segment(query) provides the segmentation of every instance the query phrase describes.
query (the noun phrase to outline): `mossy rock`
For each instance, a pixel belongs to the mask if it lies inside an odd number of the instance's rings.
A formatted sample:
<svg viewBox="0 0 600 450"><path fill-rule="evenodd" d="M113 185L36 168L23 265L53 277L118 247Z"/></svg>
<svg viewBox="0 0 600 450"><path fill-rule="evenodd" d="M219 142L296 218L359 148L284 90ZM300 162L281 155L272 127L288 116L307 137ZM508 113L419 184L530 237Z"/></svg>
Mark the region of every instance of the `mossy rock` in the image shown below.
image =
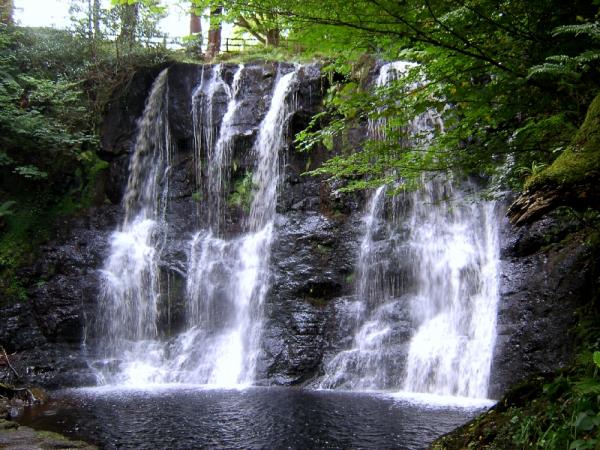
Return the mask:
<svg viewBox="0 0 600 450"><path fill-rule="evenodd" d="M521 225L532 222L560 206L567 206L582 210L590 208L600 209L600 190L598 181L600 177L600 94L594 98L588 109L584 122L575 135L570 145L551 165L528 179L525 186L525 190L509 208L508 215L512 223Z"/></svg>
<svg viewBox="0 0 600 450"><path fill-rule="evenodd" d="M82 441L72 440L57 433L46 431L37 431L28 427L22 426L14 422L5 420L0 420L0 448L40 449L75 449L96 450L96 447Z"/></svg>
<svg viewBox="0 0 600 450"><path fill-rule="evenodd" d="M529 189L550 184L563 187L576 186L587 180L596 179L600 176L600 95L597 95L590 105L584 122L576 134L570 146L548 167L533 176L527 181L525 188Z"/></svg>

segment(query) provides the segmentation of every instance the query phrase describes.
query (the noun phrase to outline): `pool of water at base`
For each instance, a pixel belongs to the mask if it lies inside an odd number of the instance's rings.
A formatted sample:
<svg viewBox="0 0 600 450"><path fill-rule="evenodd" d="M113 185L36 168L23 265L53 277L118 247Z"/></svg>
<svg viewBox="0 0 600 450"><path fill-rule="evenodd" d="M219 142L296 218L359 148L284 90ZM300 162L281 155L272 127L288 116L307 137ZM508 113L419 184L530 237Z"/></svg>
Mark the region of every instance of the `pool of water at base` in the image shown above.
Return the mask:
<svg viewBox="0 0 600 450"><path fill-rule="evenodd" d="M17 419L20 423L40 429L54 431L95 444L104 449L184 449L207 448L279 449L357 448L382 448L417 449L425 448L437 437L464 423L487 408L490 404L449 405L445 402L411 396L283 388L220 389L194 386L154 386L141 389L103 388L73 389L54 392L48 402L41 406L26 409Z"/></svg>

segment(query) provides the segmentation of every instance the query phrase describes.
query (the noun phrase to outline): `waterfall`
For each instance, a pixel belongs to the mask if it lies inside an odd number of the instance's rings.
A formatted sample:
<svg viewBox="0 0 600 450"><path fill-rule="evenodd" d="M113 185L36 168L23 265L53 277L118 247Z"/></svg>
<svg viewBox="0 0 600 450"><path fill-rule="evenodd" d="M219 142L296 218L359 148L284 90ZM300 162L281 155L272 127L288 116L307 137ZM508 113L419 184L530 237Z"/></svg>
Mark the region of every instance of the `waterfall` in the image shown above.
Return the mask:
<svg viewBox="0 0 600 450"><path fill-rule="evenodd" d="M389 269L401 256L402 249L394 244L398 237L394 234L393 223L387 223L384 216L385 196L385 187L381 186L375 191L368 202L363 220L364 231L356 268L357 277L355 291L356 301L341 304L337 315L353 334L352 342L349 348L338 353L326 363L324 376L318 386L325 389L338 388L353 390L374 390L394 387L397 382L393 376L400 370L395 362L398 358L398 347L393 343L399 339L398 320L402 313L402 301L397 297L403 282L398 276L394 276ZM387 240L382 240L381 233L391 237Z"/></svg>
<svg viewBox="0 0 600 450"><path fill-rule="evenodd" d="M121 227L111 235L110 253L101 272L101 294L98 318L103 351L109 357L116 357L126 362L136 360L143 343L157 338L158 305L160 301L160 280L158 266L160 254L165 242L166 234L165 214L167 205L171 152L171 147L166 104L168 92L167 85L168 70L163 70L153 84L140 124L138 135L130 165L130 173L124 198L125 216Z"/></svg>
<svg viewBox="0 0 600 450"><path fill-rule="evenodd" d="M280 152L286 141L286 120L295 107L293 99L288 98L294 89L297 72L293 71L280 77L276 84L269 109L261 124L253 150L257 160L253 178L254 192L247 225L247 232L240 237L228 240L215 236L212 230L197 233L191 241L187 286L189 331L181 345L180 367L190 372L192 381L225 386L248 384L253 380L257 358L260 352L260 340L262 328L262 307L269 285L268 267L271 243L273 238L275 210L279 180ZM222 127L215 154L221 151L218 147L230 137L227 118L233 115L228 108Z"/></svg>
<svg viewBox="0 0 600 450"><path fill-rule="evenodd" d="M449 180L436 179L432 181L423 180L423 187L414 193L386 198L384 186L374 191L365 210L363 235L356 267L355 301L337 304L337 314L341 323L353 336L349 345L326 360L323 376L317 385L322 388L339 388L355 390L379 389L482 398L486 397L495 337L496 313L498 298L498 274L499 246L494 203L472 199L466 192L476 190L468 185L455 189ZM433 126L442 127L436 113L426 112L409 123L409 135L428 140ZM396 62L381 67L376 86L382 88L410 68L411 64ZM385 137L385 118L369 122L369 136L382 141Z"/></svg>
<svg viewBox="0 0 600 450"><path fill-rule="evenodd" d="M203 69L191 97L196 188L205 195L197 211L204 213L194 231L179 228L167 220L175 209L193 204L168 191L172 171L171 140L168 117L168 70L161 72L154 83L138 126L138 135L131 158L130 173L123 202L125 219L111 237L109 253L101 271L101 293L96 334L104 359L94 362L102 382L134 385L169 382L206 384L224 387L252 384L262 355L263 311L270 284L271 245L275 238L276 208L289 118L298 109L296 95L302 68L276 74L273 86L269 80L263 89L271 89L270 99L264 109L241 98L243 79L252 68L217 65ZM486 397L495 333L496 309L498 298L498 234L494 203L473 200L477 187L436 177L414 193L390 195L395 186L382 186L372 192L363 212L363 228L354 274L354 296L342 298L334 304L339 341L324 358L323 375L314 385L329 389L405 391L449 396ZM160 312L171 305L163 293L170 291L160 276L173 268L171 257L184 279L178 300L184 317L176 334L165 335ZM426 144L434 127L442 127L438 115L426 111L407 126L408 135ZM380 91L412 67L404 62L383 66L376 83ZM247 209L232 210L229 198L233 191L232 182L245 172ZM234 143L239 136L250 137L256 130L256 137L240 171L234 163ZM369 137L382 141L386 138L384 118L369 122ZM248 107L265 115L247 130ZM238 214L242 219L239 230L231 230L229 215Z"/></svg>
<svg viewBox="0 0 600 450"><path fill-rule="evenodd" d="M453 190L450 183L430 182L413 195L410 222L411 235L410 244L414 261L414 277L416 281L416 291L411 299L411 310L414 321L418 327L410 342L405 381L403 387L406 391L481 398L486 397L496 330L496 314L498 298L498 266L499 252L497 219L493 202L471 201L461 192Z"/></svg>
<svg viewBox="0 0 600 450"><path fill-rule="evenodd" d="M168 340L158 332L159 306L162 302L159 262L167 240L168 225L166 218L171 152L167 112L168 87L168 70L163 71L154 83L139 127L137 140L130 164L130 175L124 199L125 218L121 227L113 233L110 251L102 271L102 295L97 333L106 358L95 362L101 382L136 385L151 383L180 382L232 386L247 385L253 381L261 348L263 303L269 288L270 247L274 237L274 225L281 160L280 154L286 143L288 118L295 110L298 69L278 75L267 112L259 127L252 151L255 162L252 181L252 199L243 234L225 239L223 218L229 187L230 165L240 103L239 93L245 66L237 66L231 86L223 79L222 66L215 65L207 77L202 70L199 82L192 95L192 118L195 143L194 164L205 161L205 170L197 166L195 170L197 189L205 188L208 194L206 227L195 233L189 243L185 292L186 322L184 331ZM226 98L226 110L219 109Z"/></svg>

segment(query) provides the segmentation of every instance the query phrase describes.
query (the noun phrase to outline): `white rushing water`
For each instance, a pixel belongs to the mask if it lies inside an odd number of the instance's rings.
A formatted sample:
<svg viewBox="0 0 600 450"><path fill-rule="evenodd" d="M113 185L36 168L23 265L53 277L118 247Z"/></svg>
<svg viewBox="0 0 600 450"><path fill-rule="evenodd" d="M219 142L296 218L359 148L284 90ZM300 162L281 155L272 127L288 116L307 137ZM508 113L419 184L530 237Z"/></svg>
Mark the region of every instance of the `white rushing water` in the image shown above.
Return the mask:
<svg viewBox="0 0 600 450"><path fill-rule="evenodd" d="M186 330L170 342L160 338L157 328L161 289L159 265L160 254L166 239L165 211L168 194L168 175L170 168L170 146L167 119L167 70L155 82L140 124L125 199L126 212L123 226L113 234L111 249L103 271L102 326L101 333L106 359L96 363L102 382L135 387L174 382L204 384L225 387L248 385L254 380L257 359L260 354L263 302L269 288L269 256L274 233L275 210L279 180L280 154L286 143L286 121L295 108L296 71L278 76L268 110L259 128L253 151L256 158L253 180L254 191L244 234L228 239L222 237L222 201L228 193L227 185L238 102L237 96L244 67L237 66L231 88L222 79L221 66L216 65L207 81L203 74L192 98L197 149L194 161L199 165L201 153L206 154L209 200L213 212L205 229L197 232L190 241L186 283ZM213 96L227 95L228 102L219 128L215 124L217 119Z"/></svg>
<svg viewBox="0 0 600 450"><path fill-rule="evenodd" d="M109 357L117 357L126 362L136 359L139 343L157 338L158 305L160 301L160 282L158 262L165 241L166 225L164 220L168 195L171 149L166 103L168 94L167 83L168 71L164 70L155 81L145 108L143 117L139 124L139 131L130 165L130 174L124 199L125 217L122 226L112 234L110 253L102 271L102 290L100 302L99 327L103 342L103 352Z"/></svg>
<svg viewBox="0 0 600 450"><path fill-rule="evenodd" d="M412 318L418 327L410 343L404 387L406 391L481 398L486 397L495 338L498 295L498 268L499 252L497 218L493 202L474 201L458 191L452 191L451 183L429 183L413 196L412 206L410 243L415 260L414 273L417 289L411 301ZM448 196L455 200L447 201Z"/></svg>
<svg viewBox="0 0 600 450"><path fill-rule="evenodd" d="M383 186L373 192L365 210L364 232L356 268L357 278L354 302L345 302L338 307L338 315L355 325L351 345L334 355L325 365L325 374L318 385L322 388L335 388L403 391L409 396L413 393L478 398L486 398L496 331L496 314L498 298L498 271L499 251L497 221L494 203L472 198L460 189L455 189L450 181L437 178L432 181L423 180L424 188L401 197L386 198ZM426 140L433 127L442 127L438 114L426 112L409 123L409 134ZM414 65L396 61L382 67L376 84L379 89L400 76ZM385 119L370 121L369 132L372 139L385 140ZM400 276L393 268L408 267ZM476 190L473 186L463 186L469 192Z"/></svg>
<svg viewBox="0 0 600 450"><path fill-rule="evenodd" d="M187 284L189 333L180 341L179 360L180 369L191 371L191 381L195 382L228 386L250 383L254 378L255 367L260 350L260 339L262 328L262 307L269 285L268 265L273 232L277 191L279 181L280 151L285 144L286 132L286 120L295 107L295 102L289 98L295 88L296 71L280 76L276 84L269 109L261 124L253 150L257 158L253 179L254 191L247 226L247 232L240 237L228 240L217 237L212 231L202 232L195 235L191 244ZM230 138L228 117L233 115L228 108L217 144Z"/></svg>
<svg viewBox="0 0 600 450"><path fill-rule="evenodd" d="M243 64L238 66L235 72L231 88L223 78L223 67L220 63L212 67L210 76L205 81L203 69L200 82L192 95L192 112L194 128L196 179L196 187L199 193L202 189L201 170L202 155L206 155L206 182L208 199L204 199L209 206L206 211L208 217L208 221L214 232L218 233L223 215L223 193L228 186L229 167L235 130L234 121L238 107L240 86L244 68ZM227 106L223 116L219 116L219 110L216 100L219 96L224 96L227 100Z"/></svg>

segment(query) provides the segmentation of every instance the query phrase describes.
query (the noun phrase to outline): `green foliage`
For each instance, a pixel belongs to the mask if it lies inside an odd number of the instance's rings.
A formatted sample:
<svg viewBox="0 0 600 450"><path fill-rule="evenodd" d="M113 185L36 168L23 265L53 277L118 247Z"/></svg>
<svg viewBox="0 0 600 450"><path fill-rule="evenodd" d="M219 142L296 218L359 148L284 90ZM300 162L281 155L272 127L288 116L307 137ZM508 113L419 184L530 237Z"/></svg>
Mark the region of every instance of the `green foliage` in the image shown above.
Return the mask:
<svg viewBox="0 0 600 450"><path fill-rule="evenodd" d="M600 380L591 378L580 378L576 376L568 381L561 394L556 396L553 402L546 404L545 410L539 419L535 415L531 419L533 426L530 431L521 428L516 431L514 442L518 444L527 444L533 442L535 448L565 448L574 449L595 448L598 441L598 425L600 425L600 410L597 397L600 392ZM544 386L544 394L551 394L556 388L556 383L563 384L564 380L560 378Z"/></svg>
<svg viewBox="0 0 600 450"><path fill-rule="evenodd" d="M133 47L125 59L113 42L98 41L92 46L88 38L60 30L1 27L0 32L0 298L6 302L24 300L27 287L32 281L23 276L22 266L33 264L38 245L48 239L59 217L76 213L90 206L104 202L103 176L109 164L98 156L98 139L95 131L107 102L117 85L126 85L138 67L165 63L169 54L164 48Z"/></svg>
<svg viewBox="0 0 600 450"><path fill-rule="evenodd" d="M201 191L197 191L197 192L192 193L191 198L194 202L201 202L203 197Z"/></svg>
<svg viewBox="0 0 600 450"><path fill-rule="evenodd" d="M164 14L166 11L166 6L160 4L160 0L111 0L111 3L116 6L123 5L131 5L140 4L148 8L152 13L157 14Z"/></svg>
<svg viewBox="0 0 600 450"><path fill-rule="evenodd" d="M591 104L587 113L585 121L575 135L571 144L551 165L528 179L527 187L539 186L550 184L567 187L583 183L587 180L596 180L600 173L600 95L598 95Z"/></svg>
<svg viewBox="0 0 600 450"><path fill-rule="evenodd" d="M7 29L2 31L0 43L0 148L0 174L9 183L0 187L11 191L12 180L25 179L30 183L29 189L62 189L65 181L65 172L76 166L78 154L95 143L95 137L85 130L89 117L78 82L71 81L66 77L75 75L76 71L63 62L53 65L46 50L49 45L45 39L39 39L38 33ZM39 53L48 58L46 63L32 56L38 43ZM62 55L54 48L49 50L56 53L59 62Z"/></svg>
<svg viewBox="0 0 600 450"><path fill-rule="evenodd" d="M44 221L46 215L45 210L46 206L41 198L36 201L32 201L21 194L17 200L11 200L14 209L10 209L10 214L0 218L4 223L4 227L0 228L0 304L4 305L13 302L27 300L27 282L18 271L23 264L33 264L35 260L35 246L48 237L48 223Z"/></svg>
<svg viewBox="0 0 600 450"><path fill-rule="evenodd" d="M247 63L257 61L300 62L311 62L315 59L310 55L299 54L292 49L283 46L277 47L267 47L260 45L248 47L243 51L231 51L227 53L222 53L216 56L214 62L243 63Z"/></svg>
<svg viewBox="0 0 600 450"><path fill-rule="evenodd" d="M6 201L2 203L0 203L0 219L3 217L13 214L13 210L12 209L16 202L11 200L12 201Z"/></svg>
<svg viewBox="0 0 600 450"><path fill-rule="evenodd" d="M260 43L268 46L277 47L280 43L280 31L286 27L287 22L285 16L281 14L278 6L278 2L273 0L249 0L242 2L235 0L192 0L192 5L197 14L201 14L204 11L208 11L210 16L211 27L224 22L232 23L238 28L242 29ZM215 16L216 11L220 11L219 16Z"/></svg>
<svg viewBox="0 0 600 450"><path fill-rule="evenodd" d="M595 364L599 369L600 367L600 353L599 351L595 351L593 354L593 360Z"/></svg>
<svg viewBox="0 0 600 450"><path fill-rule="evenodd" d="M598 73L600 58L600 23L597 21L578 24L574 24L562 25L554 29L552 34L554 38L563 36L567 37L580 38L584 37L588 38L588 48L583 49L577 55L571 55L561 54L549 56L543 64L533 66L529 71L528 78L541 78L545 77L556 80L567 79L576 80L580 77L581 73L588 72Z"/></svg>
<svg viewBox="0 0 600 450"><path fill-rule="evenodd" d="M514 188L524 182L524 167L548 165L565 149L595 91L599 88L597 69L596 25L591 25L598 8L582 2L541 1L496 3L484 0L466 2L422 1L345 2L337 0L295 2L266 0L251 3L255 7L286 17L284 24L290 37L305 54L320 55L332 62L324 66L333 72L324 112L314 119L310 128L298 136L298 146L305 150L321 144L336 155L318 173L350 181L349 188L367 187L390 179L415 180L425 171L456 171L487 176L503 173L503 180ZM399 80L369 98L364 89L363 76L353 72L360 54L373 53L387 60L403 59L422 64L403 80ZM412 118L427 110L436 110L445 122L428 141L407 146L406 126ZM369 119L385 124L381 136L368 142L356 142L348 138L352 129L364 126ZM558 75L574 72L575 76L552 76L540 78L535 75L544 63Z"/></svg>
<svg viewBox="0 0 600 450"><path fill-rule="evenodd" d="M234 184L233 190L229 196L227 204L231 207L237 207L242 209L246 212L249 212L252 203L253 187L253 175L251 171L246 171L243 176L237 179Z"/></svg>

